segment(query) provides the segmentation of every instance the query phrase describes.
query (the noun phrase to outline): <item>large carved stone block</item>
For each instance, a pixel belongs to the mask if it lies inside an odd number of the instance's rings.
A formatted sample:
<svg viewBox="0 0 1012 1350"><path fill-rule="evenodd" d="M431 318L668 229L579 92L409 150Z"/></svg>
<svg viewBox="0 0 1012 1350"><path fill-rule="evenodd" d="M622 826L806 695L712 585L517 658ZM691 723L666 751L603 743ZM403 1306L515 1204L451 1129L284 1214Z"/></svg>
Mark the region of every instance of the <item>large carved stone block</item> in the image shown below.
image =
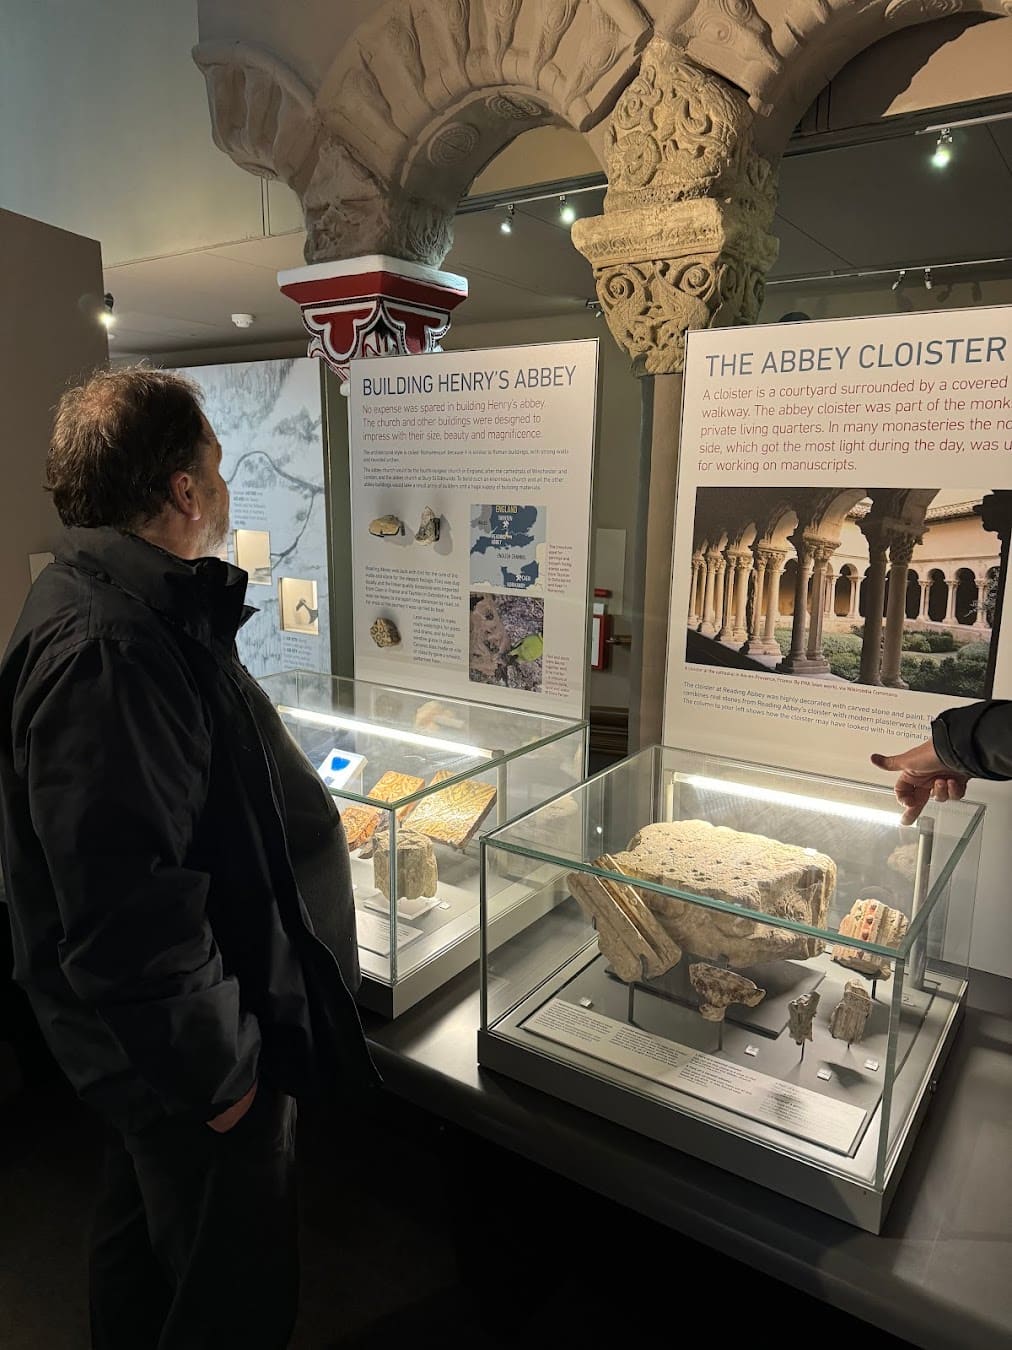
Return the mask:
<svg viewBox="0 0 1012 1350"><path fill-rule="evenodd" d="M825 924L828 905L836 884L836 865L828 856L761 836L692 820L648 825L634 836L627 851L613 855L611 868L634 880L647 881L724 901L755 912L794 920L819 928ZM746 967L770 960L814 957L822 952L822 940L741 915L726 913L639 887L640 898L668 935L683 949L708 960L725 960L733 966Z"/></svg>

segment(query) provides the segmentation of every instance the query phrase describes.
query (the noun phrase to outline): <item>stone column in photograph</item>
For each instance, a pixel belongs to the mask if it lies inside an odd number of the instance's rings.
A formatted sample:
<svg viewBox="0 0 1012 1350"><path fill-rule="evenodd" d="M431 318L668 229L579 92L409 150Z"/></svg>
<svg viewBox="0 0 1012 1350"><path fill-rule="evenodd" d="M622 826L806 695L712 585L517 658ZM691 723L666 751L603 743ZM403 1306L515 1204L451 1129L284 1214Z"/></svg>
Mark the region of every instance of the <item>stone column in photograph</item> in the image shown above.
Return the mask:
<svg viewBox="0 0 1012 1350"><path fill-rule="evenodd" d="M976 616L974 627L978 629L988 630L988 626L986 614L988 583L987 577L976 580L978 594Z"/></svg>
<svg viewBox="0 0 1012 1350"><path fill-rule="evenodd" d="M727 561L723 554L718 554L715 564L714 603L714 617L713 621L714 635L719 638L723 626L725 608Z"/></svg>
<svg viewBox="0 0 1012 1350"><path fill-rule="evenodd" d="M766 572L769 555L767 550L756 548L754 552L754 566L751 573L752 581L752 609L748 632L748 640L743 649L745 654L758 654L762 648L761 634L762 630Z"/></svg>
<svg viewBox="0 0 1012 1350"><path fill-rule="evenodd" d="M886 618L881 671L881 684L892 688L903 689L909 688L900 675L902 656L902 642L905 626L908 573L914 547L920 542L920 537L911 533L895 534L890 542L889 553L890 558L888 608Z"/></svg>
<svg viewBox="0 0 1012 1350"><path fill-rule="evenodd" d="M752 572L752 554L744 549L736 554L736 571L734 605L734 621L730 636L734 643L739 647L748 639L748 624L747 607L750 577Z"/></svg>
<svg viewBox="0 0 1012 1350"><path fill-rule="evenodd" d="M946 615L943 622L948 625L956 625L956 607L958 587L959 582L957 577L944 579L948 588L948 599Z"/></svg>
<svg viewBox="0 0 1012 1350"><path fill-rule="evenodd" d="M805 650L808 625L808 600L809 586L815 562L813 542L800 535L792 538L797 556L798 565L796 574L791 646L788 655L776 668L785 673L803 673L806 668Z"/></svg>
<svg viewBox="0 0 1012 1350"><path fill-rule="evenodd" d="M714 596L717 579L717 564L721 557L715 550L709 550L705 556L705 578L701 621L699 629L700 633L706 636L713 636L716 630L715 624Z"/></svg>
<svg viewBox="0 0 1012 1350"><path fill-rule="evenodd" d="M888 539L883 529L875 523L861 522L861 528L868 541L870 561L865 586L865 616L859 675L859 682L866 685L881 685L881 644L886 583Z"/></svg>
<svg viewBox="0 0 1012 1350"><path fill-rule="evenodd" d="M780 655L780 648L776 638L776 628L780 615L780 593L781 577L787 561L787 550L769 550L767 557L767 596L766 600L763 639L763 653L769 655Z"/></svg>
<svg viewBox="0 0 1012 1350"><path fill-rule="evenodd" d="M826 573L827 564L834 551L839 547L839 542L820 541L812 544L813 566L811 589L811 600L805 660L805 670L812 674L829 673L829 664L822 651L823 625L828 593Z"/></svg>
<svg viewBox="0 0 1012 1350"><path fill-rule="evenodd" d="M919 621L924 621L928 619L928 611L930 596L931 581L930 576L926 579L920 581L920 603L918 617Z"/></svg>
<svg viewBox="0 0 1012 1350"><path fill-rule="evenodd" d="M702 585L705 572L705 562L701 550L693 554L692 565L692 573L687 621L689 627L695 629L701 621L702 597Z"/></svg>
<svg viewBox="0 0 1012 1350"><path fill-rule="evenodd" d="M850 579L850 584L851 588L849 608L847 617L851 620L855 620L860 617L859 611L860 607L860 593L861 579L859 575L855 574Z"/></svg>

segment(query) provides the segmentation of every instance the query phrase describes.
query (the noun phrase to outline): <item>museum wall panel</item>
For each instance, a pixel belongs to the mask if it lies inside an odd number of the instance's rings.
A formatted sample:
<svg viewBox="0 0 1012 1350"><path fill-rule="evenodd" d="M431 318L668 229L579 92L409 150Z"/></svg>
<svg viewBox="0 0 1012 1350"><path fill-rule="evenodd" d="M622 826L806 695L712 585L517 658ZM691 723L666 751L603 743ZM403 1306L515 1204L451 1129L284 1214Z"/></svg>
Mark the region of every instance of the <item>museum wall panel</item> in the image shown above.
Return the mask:
<svg viewBox="0 0 1012 1350"><path fill-rule="evenodd" d="M0 209L0 256L3 260L4 303L0 312L0 406L4 408L3 467L3 504L0 516L0 568L4 580L0 592L0 646L5 646L30 586L30 555L52 551L59 532L59 521L43 486L53 408L64 389L107 361L106 331L98 321L103 287L100 246L95 242Z"/></svg>

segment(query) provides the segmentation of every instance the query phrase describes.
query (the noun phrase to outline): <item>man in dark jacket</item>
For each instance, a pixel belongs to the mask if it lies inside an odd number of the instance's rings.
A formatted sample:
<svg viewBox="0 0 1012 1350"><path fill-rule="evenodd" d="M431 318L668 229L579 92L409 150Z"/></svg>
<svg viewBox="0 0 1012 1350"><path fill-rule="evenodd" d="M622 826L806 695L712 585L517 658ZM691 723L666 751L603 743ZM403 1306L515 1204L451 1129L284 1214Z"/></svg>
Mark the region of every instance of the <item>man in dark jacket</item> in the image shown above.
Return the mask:
<svg viewBox="0 0 1012 1350"><path fill-rule="evenodd" d="M136 369L100 374L62 398L48 461L49 486L68 535L33 589L0 668L0 826L13 934L15 979L25 988L51 1049L77 1091L110 1125L110 1141L91 1251L91 1321L95 1350L282 1349L294 1323L298 1274L293 1181L294 1097L306 1093L355 1094L376 1081L350 991L358 979L352 887L342 826L331 798L234 652L243 618L246 575L220 559L230 512L218 443L190 383L169 373Z"/></svg>
<svg viewBox="0 0 1012 1350"><path fill-rule="evenodd" d="M966 706L948 709L932 721L932 739L896 756L872 755L872 762L881 769L898 774L895 790L898 801L904 808L903 824L913 824L929 800L958 800L964 797L968 780L974 777L1000 781L1012 779L1012 700L990 700Z"/></svg>

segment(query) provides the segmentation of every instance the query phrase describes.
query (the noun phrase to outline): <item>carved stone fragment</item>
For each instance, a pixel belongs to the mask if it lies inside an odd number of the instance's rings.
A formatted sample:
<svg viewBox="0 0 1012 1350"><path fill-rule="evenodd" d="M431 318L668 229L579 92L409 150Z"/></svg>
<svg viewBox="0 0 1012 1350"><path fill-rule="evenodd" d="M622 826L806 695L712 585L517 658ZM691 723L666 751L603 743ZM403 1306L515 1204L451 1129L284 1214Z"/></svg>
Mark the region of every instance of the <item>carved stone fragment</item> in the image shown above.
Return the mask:
<svg viewBox="0 0 1012 1350"><path fill-rule="evenodd" d="M392 537L404 534L405 528L403 521L397 516L393 514L387 514L370 521L369 532L372 536L380 538Z"/></svg>
<svg viewBox="0 0 1012 1350"><path fill-rule="evenodd" d="M412 830L424 834L431 840L463 850L474 835L494 805L497 794L496 786L473 780L464 780L424 798L415 806L411 819ZM449 770L437 770L428 786L432 786L454 776Z"/></svg>
<svg viewBox="0 0 1012 1350"><path fill-rule="evenodd" d="M871 998L866 988L856 981L850 981L846 984L843 997L833 1010L830 1020L830 1032L833 1037L851 1043L862 1039L873 1005Z"/></svg>
<svg viewBox="0 0 1012 1350"><path fill-rule="evenodd" d="M885 946L898 947L908 929L908 919L903 913L876 900L866 899L855 901L850 911L841 921L839 931L841 937L849 937ZM832 948L832 960L871 979L886 980L891 976L892 964L888 958L841 944Z"/></svg>
<svg viewBox="0 0 1012 1350"><path fill-rule="evenodd" d="M788 1002L788 1028L791 1039L799 1046L805 1041L811 1041L813 1037L812 1026L820 1001L820 994L814 990Z"/></svg>
<svg viewBox="0 0 1012 1350"><path fill-rule="evenodd" d="M690 981L700 1000L699 1013L705 1020L723 1022L727 1006L733 1004L742 1004L748 1007L756 1007L767 994L751 980L735 972L703 963L693 963L688 967Z"/></svg>
<svg viewBox="0 0 1012 1350"><path fill-rule="evenodd" d="M598 931L600 948L617 975L628 982L661 976L681 960L682 951L651 913L634 887L590 874L575 871L567 877L571 893ZM615 872L614 860L605 854L596 864Z"/></svg>
<svg viewBox="0 0 1012 1350"><path fill-rule="evenodd" d="M370 626L370 635L375 644L381 648L397 646L401 644L401 636L395 623L391 619L379 618Z"/></svg>
<svg viewBox="0 0 1012 1350"><path fill-rule="evenodd" d="M836 884L836 866L828 856L767 838L696 820L650 824L635 835L626 851L614 855L611 868L629 877L728 902L761 915L783 917L818 927L824 926L828 904ZM709 960L726 960L731 966L746 967L772 960L815 957L824 949L821 940L742 915L730 914L644 888L637 888L644 904L680 948Z"/></svg>
<svg viewBox="0 0 1012 1350"><path fill-rule="evenodd" d="M411 900L436 895L438 877L436 859L431 842L424 836L409 828L400 828L397 834L396 858L397 898ZM375 884L387 900L391 900L390 867L390 842L389 831L376 836L373 853Z"/></svg>
<svg viewBox="0 0 1012 1350"><path fill-rule="evenodd" d="M419 527L415 535L416 542L422 545L430 545L440 541L441 517L433 511L430 507L426 506L423 510Z"/></svg>

